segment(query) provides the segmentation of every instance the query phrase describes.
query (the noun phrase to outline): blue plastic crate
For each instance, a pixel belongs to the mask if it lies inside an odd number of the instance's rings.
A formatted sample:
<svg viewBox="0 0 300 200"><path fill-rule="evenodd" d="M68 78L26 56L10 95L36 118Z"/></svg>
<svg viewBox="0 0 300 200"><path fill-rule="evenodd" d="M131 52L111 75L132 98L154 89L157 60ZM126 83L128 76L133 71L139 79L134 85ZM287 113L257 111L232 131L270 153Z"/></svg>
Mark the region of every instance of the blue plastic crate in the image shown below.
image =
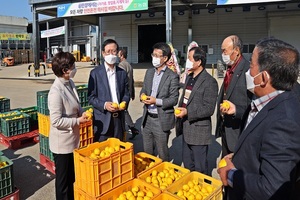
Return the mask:
<svg viewBox="0 0 300 200"><path fill-rule="evenodd" d="M49 90L44 90L46 91L38 91L37 94L37 111L42 114L47 115L49 115L48 102L48 96Z"/></svg>
<svg viewBox="0 0 300 200"><path fill-rule="evenodd" d="M0 198L4 197L14 192L14 188L13 167L13 163L11 160L4 156L0 156Z"/></svg>
<svg viewBox="0 0 300 200"><path fill-rule="evenodd" d="M29 132L30 130L30 115L23 113L18 114L20 115L8 116L1 118L1 130L3 135L7 137L18 135Z"/></svg>

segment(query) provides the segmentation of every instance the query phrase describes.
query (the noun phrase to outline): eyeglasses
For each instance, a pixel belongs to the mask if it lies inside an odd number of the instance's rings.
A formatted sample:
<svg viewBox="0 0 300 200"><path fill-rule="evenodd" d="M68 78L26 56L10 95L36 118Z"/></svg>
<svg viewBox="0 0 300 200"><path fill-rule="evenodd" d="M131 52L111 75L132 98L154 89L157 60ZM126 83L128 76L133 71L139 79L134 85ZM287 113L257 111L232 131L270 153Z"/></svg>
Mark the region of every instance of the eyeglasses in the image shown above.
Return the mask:
<svg viewBox="0 0 300 200"><path fill-rule="evenodd" d="M158 58L165 57L163 55L159 55L151 53L151 56L154 57Z"/></svg>
<svg viewBox="0 0 300 200"><path fill-rule="evenodd" d="M118 51L116 50L107 50L109 51L105 51L104 54L109 55L109 54L116 55Z"/></svg>

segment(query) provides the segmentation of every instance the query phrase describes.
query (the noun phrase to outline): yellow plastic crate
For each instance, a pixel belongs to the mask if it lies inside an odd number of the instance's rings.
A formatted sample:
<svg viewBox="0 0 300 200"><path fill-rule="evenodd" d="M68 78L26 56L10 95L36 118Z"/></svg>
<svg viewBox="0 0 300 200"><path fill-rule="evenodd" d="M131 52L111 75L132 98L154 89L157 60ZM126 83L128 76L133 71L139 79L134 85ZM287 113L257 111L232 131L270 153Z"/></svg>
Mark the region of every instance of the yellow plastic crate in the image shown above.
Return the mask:
<svg viewBox="0 0 300 200"><path fill-rule="evenodd" d="M49 137L50 127L50 117L49 115L45 115L40 113L36 113L38 114L38 125L39 133L44 136Z"/></svg>
<svg viewBox="0 0 300 200"><path fill-rule="evenodd" d="M144 152L140 152L136 154L134 158L134 164L135 176L136 178L138 174L143 173L148 170L161 163L162 163L162 160L159 158L150 154ZM153 166L149 167L149 165L152 161L154 163Z"/></svg>
<svg viewBox="0 0 300 200"><path fill-rule="evenodd" d="M191 172L187 169L172 163L168 162L163 162L155 166L149 170L146 171L140 174L138 174L138 179L140 179L146 182L146 178L150 176L154 169L155 170L158 172L158 173L163 171L165 169L174 169L175 172L178 173L183 176ZM179 180L175 180L171 185L177 182ZM162 189L163 191L167 189ZM180 178L179 179L180 181Z"/></svg>
<svg viewBox="0 0 300 200"><path fill-rule="evenodd" d="M209 195L205 198L202 199L205 200L221 200L223 199L222 190L223 186L221 181L214 178L198 172L191 172L180 179L171 185L167 188L166 193L168 193L174 197L174 198L181 199L181 198L176 195L178 191L178 190L182 189L182 186L190 181L197 180L199 184L202 187L212 186L214 189L210 195Z"/></svg>
<svg viewBox="0 0 300 200"><path fill-rule="evenodd" d="M92 144L94 139L93 126L92 120L89 121L81 124L80 125L80 147L83 147L89 145L87 144ZM49 137L50 127L50 116L48 115L44 115L40 113L38 113L38 123L39 133L44 136Z"/></svg>
<svg viewBox="0 0 300 200"><path fill-rule="evenodd" d="M74 200L101 200L101 196L95 197L88 194L81 189L76 185L76 181L74 184Z"/></svg>
<svg viewBox="0 0 300 200"><path fill-rule="evenodd" d="M150 191L153 193L153 197L150 199L153 199L158 196L161 192L159 189L152 186L138 179L133 179L110 191L101 196L101 200L116 200L123 192L132 191L130 190L134 187L139 187L139 190L144 192Z"/></svg>
<svg viewBox="0 0 300 200"><path fill-rule="evenodd" d="M84 147L88 145L93 143L94 138L93 127L93 123L91 119L90 121L80 124L80 147Z"/></svg>
<svg viewBox="0 0 300 200"><path fill-rule="evenodd" d="M134 178L133 161L133 144L128 142L125 143L115 138L110 138L103 142L97 142L89 145L85 147L74 150L75 174L75 179L77 187L82 190L89 195L94 196L99 196L108 191ZM92 159L89 157L95 148L99 148L101 152L106 147L114 147L119 145L120 150L113 153L108 157L96 159Z"/></svg>
<svg viewBox="0 0 300 200"><path fill-rule="evenodd" d="M174 195L172 195L168 193L162 192L162 193L153 199L154 200L178 200L178 198L173 196Z"/></svg>

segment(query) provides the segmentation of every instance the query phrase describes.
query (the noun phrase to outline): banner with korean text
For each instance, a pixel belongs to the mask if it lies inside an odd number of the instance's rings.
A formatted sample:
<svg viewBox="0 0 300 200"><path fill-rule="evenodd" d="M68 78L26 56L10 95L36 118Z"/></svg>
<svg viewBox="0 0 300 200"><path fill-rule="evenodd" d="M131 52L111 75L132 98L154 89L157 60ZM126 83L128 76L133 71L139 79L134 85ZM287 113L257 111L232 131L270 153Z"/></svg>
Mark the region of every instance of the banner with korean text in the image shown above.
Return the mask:
<svg viewBox="0 0 300 200"><path fill-rule="evenodd" d="M30 40L30 34L26 33L0 33L0 40Z"/></svg>
<svg viewBox="0 0 300 200"><path fill-rule="evenodd" d="M62 27L59 27L52 29L41 31L41 38L45 38L52 37L65 34L65 26L60 26Z"/></svg>
<svg viewBox="0 0 300 200"><path fill-rule="evenodd" d="M87 1L79 3L74 3L62 4L57 6L57 17L64 17L75 16L86 15L99 14L106 13L123 12L134 11L143 10L147 10L148 8L148 0L100 0L96 1Z"/></svg>

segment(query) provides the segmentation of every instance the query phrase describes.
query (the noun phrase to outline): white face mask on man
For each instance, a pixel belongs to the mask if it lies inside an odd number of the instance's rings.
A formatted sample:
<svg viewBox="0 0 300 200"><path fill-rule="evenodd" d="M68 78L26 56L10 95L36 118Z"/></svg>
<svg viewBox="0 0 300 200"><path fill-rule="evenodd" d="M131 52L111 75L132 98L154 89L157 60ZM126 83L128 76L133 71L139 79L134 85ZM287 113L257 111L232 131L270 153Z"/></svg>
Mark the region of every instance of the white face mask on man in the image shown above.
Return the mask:
<svg viewBox="0 0 300 200"><path fill-rule="evenodd" d="M111 64L115 64L117 60L117 56L116 55L108 54L110 55L106 55L104 58L105 62L108 62L106 63L113 65Z"/></svg>
<svg viewBox="0 0 300 200"><path fill-rule="evenodd" d="M245 73L246 81L246 85L248 90L254 94L254 88L260 86L260 84L255 85L254 80L257 76L259 76L262 72L259 73L253 77L252 77L250 73L250 69ZM266 72L267 73L267 77L269 78L269 74Z"/></svg>
<svg viewBox="0 0 300 200"><path fill-rule="evenodd" d="M231 60L230 57L233 52L229 55L225 55L223 52L222 57L222 58L225 64L230 65L231 65L235 62Z"/></svg>
<svg viewBox="0 0 300 200"><path fill-rule="evenodd" d="M186 67L185 65L186 70L189 70L193 68L193 62L190 61L188 57L186 61Z"/></svg>
<svg viewBox="0 0 300 200"><path fill-rule="evenodd" d="M161 59L156 57L152 57L152 63L155 68L157 68L161 66L161 62L160 64Z"/></svg>

